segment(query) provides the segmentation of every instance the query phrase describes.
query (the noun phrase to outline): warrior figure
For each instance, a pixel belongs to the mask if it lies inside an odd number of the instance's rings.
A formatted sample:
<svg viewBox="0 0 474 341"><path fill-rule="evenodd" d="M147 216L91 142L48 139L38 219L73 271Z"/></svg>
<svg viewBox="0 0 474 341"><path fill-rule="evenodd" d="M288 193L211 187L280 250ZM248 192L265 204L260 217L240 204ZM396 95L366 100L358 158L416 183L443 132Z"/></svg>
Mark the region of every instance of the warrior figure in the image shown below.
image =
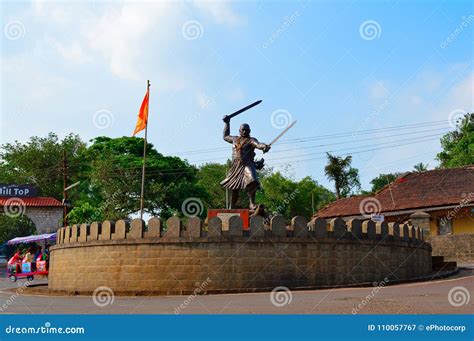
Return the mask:
<svg viewBox="0 0 474 341"><path fill-rule="evenodd" d="M230 117L226 115L223 119L225 123L223 137L225 141L233 144L232 164L227 176L221 183L222 186L231 190L231 199L230 208L236 208L240 190L246 190L249 198L250 205L250 210L256 210L257 206L255 202L256 191L261 187L257 175L257 170L262 169L264 160L254 161L255 153L255 149L260 149L265 153L269 151L271 146L260 142L256 139L250 136L250 128L248 124L242 124L239 130L240 136L230 136Z"/></svg>

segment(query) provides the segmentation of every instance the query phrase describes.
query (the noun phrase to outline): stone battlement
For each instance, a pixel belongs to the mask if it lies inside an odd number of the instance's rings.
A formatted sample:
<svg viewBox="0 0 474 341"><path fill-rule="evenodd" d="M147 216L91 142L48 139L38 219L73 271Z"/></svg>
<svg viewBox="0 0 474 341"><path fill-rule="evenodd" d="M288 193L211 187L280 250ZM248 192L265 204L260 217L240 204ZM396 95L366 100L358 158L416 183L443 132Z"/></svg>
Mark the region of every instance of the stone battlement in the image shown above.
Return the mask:
<svg viewBox="0 0 474 341"><path fill-rule="evenodd" d="M58 229L57 244L61 245L97 241L129 239L133 240L153 238L168 241L172 239L185 241L190 238L197 238L204 240L209 237L213 241L220 240L224 241L233 237L262 237L318 239L328 238L357 240L364 239L388 242L394 241L407 242L414 245L420 245L424 243L422 232L420 228L406 224L389 223L385 222L377 223L370 220L362 221L355 219L348 221L338 218L327 221L321 218L315 219L309 223L304 217L298 216L294 217L288 226L283 216L279 215L273 217L269 226L265 226L262 217L251 217L249 230L245 231L242 227L242 220L237 216L229 218L229 231L223 231L221 219L217 217L211 218L206 227L200 218L196 217L187 219L186 225L177 217L172 217L167 220L165 231L163 222L158 218L149 219L147 226L141 219L135 219L131 221L123 220L98 223L75 225Z"/></svg>
<svg viewBox="0 0 474 341"><path fill-rule="evenodd" d="M405 225L354 220L346 222L342 219L331 220L317 219L309 223L304 217L294 217L288 226L285 217L277 215L271 221L270 226L265 226L262 217L251 217L249 230L244 231L240 217L236 216L229 218L229 230L223 231L220 218L211 218L206 226L199 218L189 218L185 225L177 216L166 220L166 230L162 221L157 218L150 219L147 225L140 219L77 225L58 229L57 245L52 246L48 286L53 291L90 294L98 287L108 287L118 294L130 295L193 294L199 288L199 293L247 292L270 290L278 286L285 286L291 289L359 285L365 283L407 280L428 275L431 271L431 246L423 240L420 229Z"/></svg>

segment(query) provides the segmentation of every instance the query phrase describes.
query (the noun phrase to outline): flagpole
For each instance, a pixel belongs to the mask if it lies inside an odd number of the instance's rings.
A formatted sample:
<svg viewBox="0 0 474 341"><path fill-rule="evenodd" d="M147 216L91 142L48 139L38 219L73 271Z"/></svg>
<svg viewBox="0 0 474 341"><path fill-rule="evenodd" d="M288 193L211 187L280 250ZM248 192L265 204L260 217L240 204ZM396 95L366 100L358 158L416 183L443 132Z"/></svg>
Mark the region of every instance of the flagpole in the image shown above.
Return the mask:
<svg viewBox="0 0 474 341"><path fill-rule="evenodd" d="M146 156L147 138L148 119L148 115L147 117L147 121L145 125L144 145L143 154L142 178L141 185L140 207L140 219L143 219L144 196L145 175ZM148 103L148 107L149 105L149 94L150 82L148 79L147 83ZM148 108L148 113L149 111L149 106Z"/></svg>

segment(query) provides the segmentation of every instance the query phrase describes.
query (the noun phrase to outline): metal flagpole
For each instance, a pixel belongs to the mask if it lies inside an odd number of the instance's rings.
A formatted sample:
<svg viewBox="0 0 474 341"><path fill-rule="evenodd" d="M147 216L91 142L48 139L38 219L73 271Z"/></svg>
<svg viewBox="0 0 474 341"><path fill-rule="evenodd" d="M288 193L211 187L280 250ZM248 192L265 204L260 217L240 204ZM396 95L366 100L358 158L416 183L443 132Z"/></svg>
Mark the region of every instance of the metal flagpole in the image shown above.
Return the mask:
<svg viewBox="0 0 474 341"><path fill-rule="evenodd" d="M145 175L146 156L147 136L148 121L148 117L147 115L147 120L145 124L144 146L143 155L142 179L141 186L140 207L140 219L143 219L144 196ZM149 98L149 94L150 82L148 79L147 84L148 104L148 115L149 113L149 102L150 104Z"/></svg>

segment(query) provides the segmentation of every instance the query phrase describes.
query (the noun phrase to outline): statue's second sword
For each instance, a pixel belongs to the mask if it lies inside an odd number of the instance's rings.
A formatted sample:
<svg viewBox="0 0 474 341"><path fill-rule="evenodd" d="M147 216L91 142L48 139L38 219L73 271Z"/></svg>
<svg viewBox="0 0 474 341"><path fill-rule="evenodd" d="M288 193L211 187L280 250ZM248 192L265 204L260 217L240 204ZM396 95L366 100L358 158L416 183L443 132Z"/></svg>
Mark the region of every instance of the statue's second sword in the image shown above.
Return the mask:
<svg viewBox="0 0 474 341"><path fill-rule="evenodd" d="M294 121L284 129L277 137L272 140L269 145L271 146L275 143L290 129L295 125L297 121Z"/></svg>

